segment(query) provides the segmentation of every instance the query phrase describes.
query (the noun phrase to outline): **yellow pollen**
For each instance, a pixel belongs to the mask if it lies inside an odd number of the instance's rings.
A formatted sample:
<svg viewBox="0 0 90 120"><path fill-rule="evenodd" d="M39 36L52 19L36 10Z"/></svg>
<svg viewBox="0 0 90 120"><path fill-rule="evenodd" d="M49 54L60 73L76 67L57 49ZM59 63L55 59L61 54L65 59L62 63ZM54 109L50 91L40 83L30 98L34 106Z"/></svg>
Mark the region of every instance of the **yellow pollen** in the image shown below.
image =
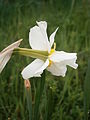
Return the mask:
<svg viewBox="0 0 90 120"><path fill-rule="evenodd" d="M54 43L54 48L52 49L51 50L49 54L49 55L53 55L51 54L54 53L56 48L56 43ZM50 67L52 63L52 62L49 58L49 63L48 67Z"/></svg>
<svg viewBox="0 0 90 120"><path fill-rule="evenodd" d="M55 53L55 49L51 49L50 53L48 54L51 55L54 51Z"/></svg>
<svg viewBox="0 0 90 120"><path fill-rule="evenodd" d="M54 43L54 48L52 48L49 54L50 55L54 52L55 52L56 47L56 43Z"/></svg>
<svg viewBox="0 0 90 120"><path fill-rule="evenodd" d="M56 48L56 43L54 43L54 51Z"/></svg>
<svg viewBox="0 0 90 120"><path fill-rule="evenodd" d="M50 61L49 59L49 63L48 67L50 67L52 63L51 59Z"/></svg>

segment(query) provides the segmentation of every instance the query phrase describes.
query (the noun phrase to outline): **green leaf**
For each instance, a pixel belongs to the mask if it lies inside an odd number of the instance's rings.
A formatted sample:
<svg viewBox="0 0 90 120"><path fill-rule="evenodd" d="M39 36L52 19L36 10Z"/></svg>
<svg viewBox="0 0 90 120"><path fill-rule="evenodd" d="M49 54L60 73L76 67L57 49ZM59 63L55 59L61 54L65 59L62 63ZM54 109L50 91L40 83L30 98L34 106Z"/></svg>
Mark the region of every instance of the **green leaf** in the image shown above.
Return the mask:
<svg viewBox="0 0 90 120"><path fill-rule="evenodd" d="M87 120L88 120L88 113L90 106L90 59L89 57L88 65L87 74L86 75L84 87L84 119Z"/></svg>
<svg viewBox="0 0 90 120"><path fill-rule="evenodd" d="M39 120L39 107L42 94L44 89L45 79L45 70L42 75L41 80L38 80L38 85L36 91L35 101L34 112L34 120Z"/></svg>

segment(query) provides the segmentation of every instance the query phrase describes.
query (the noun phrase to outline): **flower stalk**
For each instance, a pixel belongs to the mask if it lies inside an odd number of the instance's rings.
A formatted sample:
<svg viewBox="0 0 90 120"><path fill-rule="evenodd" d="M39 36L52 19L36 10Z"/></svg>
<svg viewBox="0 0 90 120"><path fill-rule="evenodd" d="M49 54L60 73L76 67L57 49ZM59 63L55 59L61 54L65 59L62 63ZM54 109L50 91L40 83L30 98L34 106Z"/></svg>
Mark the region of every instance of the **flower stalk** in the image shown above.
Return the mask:
<svg viewBox="0 0 90 120"><path fill-rule="evenodd" d="M43 51L30 49L24 48L16 48L14 51L14 53L17 53L24 56L28 56L33 58L37 58L42 60L45 61L48 57L48 51Z"/></svg>
<svg viewBox="0 0 90 120"><path fill-rule="evenodd" d="M29 115L29 120L32 120L32 100L31 89L31 85L29 80L24 80L25 90L26 96L27 104Z"/></svg>

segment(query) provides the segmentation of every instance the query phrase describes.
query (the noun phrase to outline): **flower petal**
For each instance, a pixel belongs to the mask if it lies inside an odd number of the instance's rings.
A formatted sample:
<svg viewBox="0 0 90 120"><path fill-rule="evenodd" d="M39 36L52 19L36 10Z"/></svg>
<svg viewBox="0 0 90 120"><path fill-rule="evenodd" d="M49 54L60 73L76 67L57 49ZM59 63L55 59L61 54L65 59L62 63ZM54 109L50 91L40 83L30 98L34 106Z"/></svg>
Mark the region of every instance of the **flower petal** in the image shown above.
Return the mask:
<svg viewBox="0 0 90 120"><path fill-rule="evenodd" d="M36 75L38 73L42 73L44 69L46 69L47 68L49 64L49 60L47 59L46 61L40 69L36 71Z"/></svg>
<svg viewBox="0 0 90 120"><path fill-rule="evenodd" d="M54 39L57 31L59 27L50 35L50 44L51 48L54 42Z"/></svg>
<svg viewBox="0 0 90 120"><path fill-rule="evenodd" d="M42 21L38 22L36 20L36 22L38 25L42 33L44 38L45 38L47 46L48 51L49 53L51 49L50 44L48 40L47 31L47 22L46 21Z"/></svg>
<svg viewBox="0 0 90 120"><path fill-rule="evenodd" d="M47 68L48 72L49 70L53 75L58 76L63 76L64 77L67 70L66 65L61 63L52 63L50 67Z"/></svg>
<svg viewBox="0 0 90 120"><path fill-rule="evenodd" d="M41 22L36 21L36 22L38 25L42 30L42 31L46 31L47 29L47 22L45 21L39 21ZM44 32L44 34L45 34L45 33ZM47 34L46 33L46 35L47 35Z"/></svg>
<svg viewBox="0 0 90 120"><path fill-rule="evenodd" d="M67 53L63 51L55 51L50 57L49 55L51 61L52 60L54 62L63 62L63 63L72 67L75 69L78 67L78 64L75 63L77 59L77 54L75 53Z"/></svg>
<svg viewBox="0 0 90 120"><path fill-rule="evenodd" d="M44 63L45 62L39 59L37 59L32 62L32 63L25 67L21 74L22 74L22 75L24 79L28 79L32 77L40 77L43 72L43 70L47 67L49 63L47 61Z"/></svg>
<svg viewBox="0 0 90 120"><path fill-rule="evenodd" d="M37 22L38 26L34 26L34 27L30 29L29 38L29 42L32 49L41 50L50 51L50 47L47 35L46 31L47 27L47 23L43 21L39 22Z"/></svg>

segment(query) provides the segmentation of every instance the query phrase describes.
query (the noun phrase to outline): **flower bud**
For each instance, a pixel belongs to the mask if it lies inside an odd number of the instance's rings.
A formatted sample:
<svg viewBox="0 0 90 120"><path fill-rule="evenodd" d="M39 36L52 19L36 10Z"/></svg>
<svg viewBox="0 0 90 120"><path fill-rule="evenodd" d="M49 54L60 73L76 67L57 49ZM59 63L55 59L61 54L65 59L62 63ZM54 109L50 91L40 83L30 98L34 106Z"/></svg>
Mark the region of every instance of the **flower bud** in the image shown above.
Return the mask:
<svg viewBox="0 0 90 120"><path fill-rule="evenodd" d="M24 80L25 89L26 87L27 89L31 87L31 85L29 80Z"/></svg>

